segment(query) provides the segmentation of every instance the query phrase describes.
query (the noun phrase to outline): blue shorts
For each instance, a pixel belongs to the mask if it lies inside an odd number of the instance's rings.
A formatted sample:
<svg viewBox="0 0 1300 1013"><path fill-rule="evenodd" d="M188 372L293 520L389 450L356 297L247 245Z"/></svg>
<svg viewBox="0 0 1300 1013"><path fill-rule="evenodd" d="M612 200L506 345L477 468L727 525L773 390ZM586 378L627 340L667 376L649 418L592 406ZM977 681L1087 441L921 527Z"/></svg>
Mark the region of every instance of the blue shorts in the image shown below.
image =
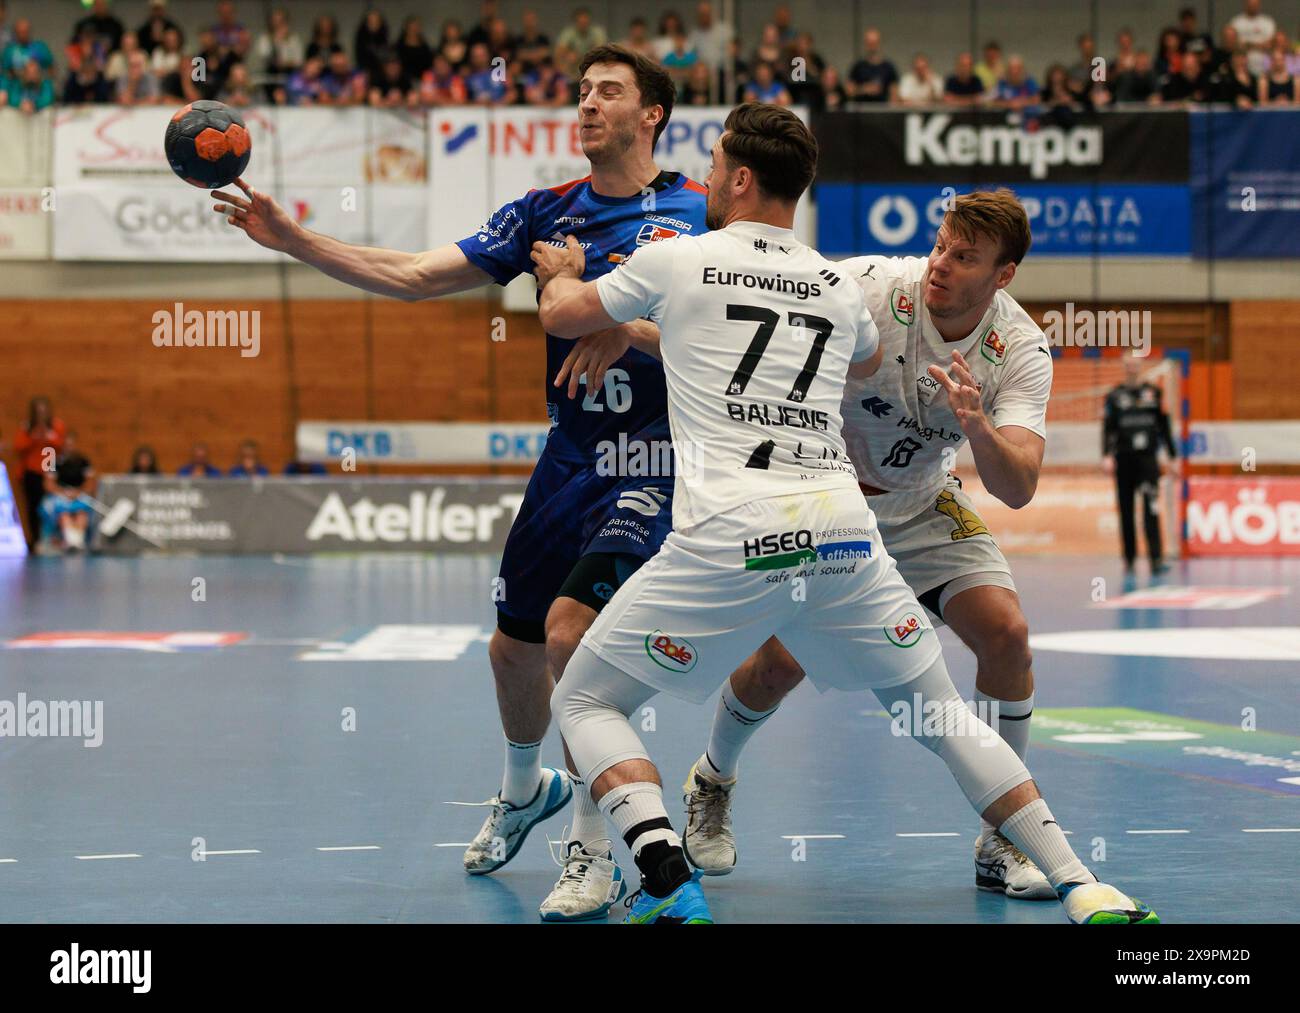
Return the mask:
<svg viewBox="0 0 1300 1013"><path fill-rule="evenodd" d="M504 547L497 590L498 624L504 633L522 641L543 643L546 613L580 558L593 552L630 557L637 566L656 554L671 528L673 477L601 475L593 463L564 461L543 453L536 466Z"/></svg>

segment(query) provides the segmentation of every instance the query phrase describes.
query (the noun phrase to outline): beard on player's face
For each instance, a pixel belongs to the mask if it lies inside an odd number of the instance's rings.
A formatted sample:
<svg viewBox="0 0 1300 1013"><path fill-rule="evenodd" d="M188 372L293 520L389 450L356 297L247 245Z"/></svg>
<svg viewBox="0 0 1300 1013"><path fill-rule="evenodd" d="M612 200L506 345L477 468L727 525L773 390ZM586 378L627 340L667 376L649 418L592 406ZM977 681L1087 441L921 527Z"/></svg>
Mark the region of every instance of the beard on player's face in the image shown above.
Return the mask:
<svg viewBox="0 0 1300 1013"><path fill-rule="evenodd" d="M582 120L583 125L595 124L602 128L598 132L598 136L589 139L582 132L582 146L584 154L593 165L615 162L625 157L636 143L639 115L610 110L591 115Z"/></svg>
<svg viewBox="0 0 1300 1013"><path fill-rule="evenodd" d="M729 178L719 179L716 168L709 176L709 186L706 204L706 228L711 231L715 231L725 227L727 217L733 206L731 195Z"/></svg>

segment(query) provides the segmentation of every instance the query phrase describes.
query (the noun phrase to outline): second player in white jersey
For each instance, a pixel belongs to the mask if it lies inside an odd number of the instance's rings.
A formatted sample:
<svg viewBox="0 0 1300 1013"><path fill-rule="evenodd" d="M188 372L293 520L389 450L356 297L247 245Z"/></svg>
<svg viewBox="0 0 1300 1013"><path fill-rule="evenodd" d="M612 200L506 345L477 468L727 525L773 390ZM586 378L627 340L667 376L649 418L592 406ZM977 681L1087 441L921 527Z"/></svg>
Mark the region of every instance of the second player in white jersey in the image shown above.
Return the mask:
<svg viewBox="0 0 1300 1013"><path fill-rule="evenodd" d="M662 241L642 247L623 267L600 278L597 289L604 308L614 320L650 319L659 325L669 399L669 418L678 460L673 525L681 530L748 501L818 488L855 488L855 479L842 436L841 399L850 361L867 361L876 350L878 335L860 289L843 271L794 238L792 231L749 220L700 237Z"/></svg>
<svg viewBox="0 0 1300 1013"><path fill-rule="evenodd" d="M849 381L842 405L846 444L861 483L872 490L871 506L881 524L897 523L929 508L943 489L956 452L966 437L940 382L928 373L930 365L948 366L953 349L962 354L979 386L981 403L994 428L1016 425L1045 438L1046 407L1052 381L1052 360L1045 336L1035 322L1005 290L997 291L981 320L964 340L946 342L929 317L922 291L928 259L870 256L841 261L836 267L852 275L863 290L871 315L880 328L885 355L879 372L869 380Z"/></svg>

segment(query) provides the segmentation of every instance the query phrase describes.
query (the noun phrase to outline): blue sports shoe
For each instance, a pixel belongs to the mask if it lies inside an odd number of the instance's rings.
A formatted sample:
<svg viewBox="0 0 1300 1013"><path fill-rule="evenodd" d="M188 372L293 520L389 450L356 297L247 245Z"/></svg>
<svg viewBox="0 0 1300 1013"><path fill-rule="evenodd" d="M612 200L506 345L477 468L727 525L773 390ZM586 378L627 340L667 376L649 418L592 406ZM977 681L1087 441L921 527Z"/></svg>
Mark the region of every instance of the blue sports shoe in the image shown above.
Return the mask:
<svg viewBox="0 0 1300 1013"><path fill-rule="evenodd" d="M654 923L677 924L713 924L712 916L699 881L701 873L697 870L690 880L664 898L657 898L641 888L624 902L631 909L624 920L624 924L645 924Z"/></svg>
<svg viewBox="0 0 1300 1013"><path fill-rule="evenodd" d="M463 860L466 871L472 875L488 874L501 868L515 856L533 826L557 812L571 800L572 784L565 771L542 767L542 779L534 796L527 804L515 807L497 797L476 805L488 806L491 810L483 825L465 852Z"/></svg>

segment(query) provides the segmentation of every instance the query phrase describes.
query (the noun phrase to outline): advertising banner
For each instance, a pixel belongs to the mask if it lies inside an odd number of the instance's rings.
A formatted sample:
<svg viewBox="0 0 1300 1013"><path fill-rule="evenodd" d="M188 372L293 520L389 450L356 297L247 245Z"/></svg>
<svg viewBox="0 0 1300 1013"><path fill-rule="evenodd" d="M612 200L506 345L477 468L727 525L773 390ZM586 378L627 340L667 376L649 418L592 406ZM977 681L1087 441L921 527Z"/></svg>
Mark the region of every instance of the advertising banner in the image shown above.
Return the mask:
<svg viewBox="0 0 1300 1013"><path fill-rule="evenodd" d="M127 515L127 523L113 538L101 538L98 548L105 553L130 555L148 551L178 551L241 554L380 551L467 553L499 551L522 501L524 479L357 479L337 478L188 479L147 476L105 476L99 493L109 511Z"/></svg>
<svg viewBox="0 0 1300 1013"><path fill-rule="evenodd" d="M819 182L885 182L934 183L941 187L962 179L980 185L1040 182L1063 183L1187 183L1189 171L1187 112L1179 110L1079 114L1063 125L1034 115L991 110L953 111L853 111L824 113L813 121L820 145Z"/></svg>
<svg viewBox="0 0 1300 1013"><path fill-rule="evenodd" d="M1300 556L1300 478L1227 476L1223 477L1192 476L1189 480L1189 496L1187 504L1187 550L1189 555L1208 556Z"/></svg>
<svg viewBox="0 0 1300 1013"><path fill-rule="evenodd" d="M0 187L0 260L42 260L50 257L50 221L53 216L46 209L47 193L38 187Z"/></svg>
<svg viewBox="0 0 1300 1013"><path fill-rule="evenodd" d="M528 464L536 461L545 445L549 427L544 423L438 423L336 422L307 421L298 423L296 431L297 456L300 460L319 462L339 461L349 449L357 462L369 464Z"/></svg>
<svg viewBox="0 0 1300 1013"><path fill-rule="evenodd" d="M1032 256L1052 255L1067 256L1107 255L1188 256L1191 250L1190 196L1186 184L1117 184L1027 183L1014 186L1029 215L1033 239ZM814 187L818 210L818 248L827 255L923 255L929 253L948 201L957 194L977 189L971 182L954 183L951 178L944 184L819 183Z"/></svg>
<svg viewBox="0 0 1300 1013"><path fill-rule="evenodd" d="M252 262L278 259L277 255L256 246L213 213L210 195L177 179L167 164L162 142L173 107L79 107L59 110L54 129L54 176L59 207L54 219L53 253L56 259L205 262ZM272 195L302 224L351 243L377 244L413 252L424 249L428 194L424 115L383 110L261 107L242 111L255 142L246 181Z"/></svg>
<svg viewBox="0 0 1300 1013"><path fill-rule="evenodd" d="M1205 258L1253 258L1300 257L1300 111L1281 109L1242 111L1217 109L1199 111L1192 116L1191 149L1193 204L1196 225L1193 238L1194 255Z"/></svg>
<svg viewBox="0 0 1300 1013"><path fill-rule="evenodd" d="M533 189L550 188L591 174L581 147L576 110L511 107L498 109L456 108L436 109L429 111L430 189L428 236L430 247L454 242L475 232L497 208ZM659 166L703 182L708 175L712 146L720 135L730 107L678 107L661 137L654 153ZM795 232L806 242L812 242L811 216L806 195L796 211Z"/></svg>

